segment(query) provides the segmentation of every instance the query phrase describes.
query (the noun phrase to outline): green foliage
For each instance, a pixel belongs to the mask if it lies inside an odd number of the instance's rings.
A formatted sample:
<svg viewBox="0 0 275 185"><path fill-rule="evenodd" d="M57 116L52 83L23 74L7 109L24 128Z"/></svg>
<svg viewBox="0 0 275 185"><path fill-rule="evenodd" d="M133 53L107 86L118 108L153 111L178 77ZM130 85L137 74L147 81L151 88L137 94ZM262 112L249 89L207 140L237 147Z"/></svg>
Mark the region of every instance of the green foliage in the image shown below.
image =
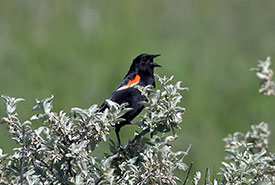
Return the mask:
<svg viewBox="0 0 275 185"><path fill-rule="evenodd" d="M269 145L269 141L270 131L267 123L262 122L261 124L251 126L251 130L246 133L238 132L233 133L235 134L229 134L224 140L226 144L225 147L225 151L228 155L224 157L226 161L222 162L221 172L218 173L216 178L211 182L209 178L208 169L204 180L204 184L225 185L232 185L230 184L239 185L268 185L275 184L275 154L270 151ZM273 71L269 68L271 64L270 57L269 57L264 61L259 61L258 68L252 68L251 71L257 71L257 76L261 79L259 93L270 96L271 95L275 95L275 89L274 82L271 80L273 75ZM201 172L197 171L193 178L192 184L197 185L201 179Z"/></svg>
<svg viewBox="0 0 275 185"><path fill-rule="evenodd" d="M97 112L97 105L92 105L89 109L72 108L68 116L63 110L58 113L52 111L53 96L41 100L37 100L33 110L39 112L35 114L28 120L22 123L16 112L16 104L25 100L21 98L11 98L7 96L2 96L5 102L6 110L6 115L1 121L8 125L11 138L17 142L18 146L11 155L5 154L0 148L0 184L130 184L175 184L182 183L181 179L174 174L175 170L188 171L183 185L186 185L193 163L188 168L184 160L190 149L191 145L184 151L173 152L171 143L178 138L176 131L181 128L180 124L186 108L178 106L182 97L180 92L187 89L180 86L181 82L171 83L172 78L156 76L162 88L154 90L151 86L144 87L136 86L149 101L142 103L147 111L141 117L143 124L139 125L141 132L135 132L134 136L123 149L119 148L113 140L109 141L110 153L105 153L103 159L94 155L95 148L99 146L102 141L106 141L112 127L122 120L121 116L129 110L126 104L119 105L107 99L110 108L102 112ZM204 184L225 185L235 184L240 185L267 185L275 183L275 154L270 151L269 144L270 131L267 123L263 122L257 125L252 125L251 130L246 133L236 132L227 136L224 140L226 144L225 149L227 155L221 165L220 171L211 181L208 167L204 178ZM260 62L257 75L262 80L260 92L266 95L272 95L273 84L271 80L272 70L268 69L270 62L269 57L266 61ZM198 185L202 180L202 173L197 171L192 179L191 184ZM31 125L34 120L41 121L45 125L33 130Z"/></svg>
<svg viewBox="0 0 275 185"><path fill-rule="evenodd" d="M121 151L112 140L110 143L111 154L106 154L102 159L93 155L94 148L98 146L101 141L106 141L112 127L121 120L121 116L129 110L125 104L119 105L107 99L110 107L103 112L97 112L97 105L92 105L89 109L72 108L69 116L63 110L58 113L52 111L52 107L53 96L42 100L36 100L36 104L33 108L34 111L39 111L39 113L35 114L27 121L21 123L16 112L16 104L24 99L20 98L17 99L4 96L7 116L2 119L9 127L9 131L13 140L17 142L19 146L12 155L3 155L0 149L0 154L1 164L0 169L1 173L0 180L2 184L93 184L145 184L160 183L175 184L181 180L173 174L175 170L184 170L188 167L182 162L191 147L184 151L173 152L170 143L177 138L175 130L179 128L182 118L185 109L177 105L182 97L178 91L187 90L180 87L180 83L170 84L171 78L161 78L157 76L159 81L162 86L161 90L154 90L150 87L141 88L137 86L147 98L149 103L143 102L149 113L142 116L144 124L140 126L142 130L141 132L136 132L134 137ZM35 129L30 127L32 120L40 120L45 125ZM146 137L149 133L151 137Z"/></svg>
<svg viewBox="0 0 275 185"><path fill-rule="evenodd" d="M268 137L270 134L267 123L259 123L261 124L251 126L251 130L246 133L235 132L233 135L228 135L224 140L226 144L225 150L228 154L226 157L227 162L222 162L223 167L221 168L222 172L220 175L223 175L225 184L256 184L261 182L270 183L270 184L275 183L275 162L274 153L269 152L269 146Z"/></svg>
<svg viewBox="0 0 275 185"><path fill-rule="evenodd" d="M225 158L226 161L222 162L222 166L220 169L220 171L212 182L210 180L210 175L207 170L205 175L204 184L223 185L270 185L275 183L275 154L269 151L269 143L268 138L270 134L269 128L267 123L259 123L261 124L251 126L251 130L246 133L236 132L233 134L229 134L224 140L226 144L225 147L225 152L228 154ZM198 171L194 176L192 182L193 185L198 185L201 180L201 172Z"/></svg>
<svg viewBox="0 0 275 185"><path fill-rule="evenodd" d="M155 0L150 1L146 0L131 1L127 0L110 1L72 0L44 1L30 0L0 0L0 94L8 95L12 97L22 97L27 100L17 108L21 120L28 120L32 114L31 109L35 98L44 98L54 94L54 111L64 110L67 114L73 106L86 108L95 103L100 104L108 97L125 74L133 58L140 53L145 52L162 54L158 61L163 67L156 71L161 75L174 75L176 80L181 80L191 90L181 102L181 106L187 108L187 114L184 118L184 127L176 133L186 142L175 141L172 146L180 150L182 146L187 147L189 143L193 144L192 156L187 157L188 162L197 161L193 167L191 173L195 170L203 171L206 166L211 167L219 165L219 161L223 158L223 144L220 139L236 129L241 130L247 129L252 121L258 122L264 120L270 124L270 129L275 131L274 116L274 103L270 99L257 94L257 80L248 69L252 67L256 58L270 55L274 58L275 28L275 18L274 13L275 1L241 0L222 1L218 0L179 0L175 1ZM5 125L0 125L0 146L5 152L11 154L16 144L8 137L8 132ZM135 126L124 127L121 136L122 142L131 137L131 132ZM95 150L95 155L103 157L99 153L103 151L108 151L108 144L103 145L99 150ZM5 113L3 103L0 103L0 117L4 117ZM209 143L214 146L213 150L209 150ZM180 173L181 178L185 177L185 173ZM275 141L275 134L270 137Z"/></svg>

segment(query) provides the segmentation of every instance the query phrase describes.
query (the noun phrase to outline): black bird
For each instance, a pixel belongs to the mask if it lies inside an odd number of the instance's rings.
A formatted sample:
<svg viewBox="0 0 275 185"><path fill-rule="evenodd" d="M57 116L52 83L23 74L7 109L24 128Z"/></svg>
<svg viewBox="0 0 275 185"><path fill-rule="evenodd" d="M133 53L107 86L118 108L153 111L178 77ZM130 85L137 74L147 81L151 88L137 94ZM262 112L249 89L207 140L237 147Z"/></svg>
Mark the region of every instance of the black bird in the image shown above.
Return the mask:
<svg viewBox="0 0 275 185"><path fill-rule="evenodd" d="M153 61L154 58L160 56L159 54L157 55L141 54L135 58L132 63L128 72L122 81L114 91L108 99L119 104L128 103L128 107L133 109L122 116L125 120L116 125L115 126L115 130L119 145L121 148L121 143L120 139L119 134L121 127L127 124L136 124L131 122L139 113L143 110L144 106L138 102L144 101L148 101L146 97L142 95L140 91L133 86L137 84L143 86L151 85L155 88L154 69L156 67L162 67ZM108 103L105 101L98 110L101 112L108 108Z"/></svg>

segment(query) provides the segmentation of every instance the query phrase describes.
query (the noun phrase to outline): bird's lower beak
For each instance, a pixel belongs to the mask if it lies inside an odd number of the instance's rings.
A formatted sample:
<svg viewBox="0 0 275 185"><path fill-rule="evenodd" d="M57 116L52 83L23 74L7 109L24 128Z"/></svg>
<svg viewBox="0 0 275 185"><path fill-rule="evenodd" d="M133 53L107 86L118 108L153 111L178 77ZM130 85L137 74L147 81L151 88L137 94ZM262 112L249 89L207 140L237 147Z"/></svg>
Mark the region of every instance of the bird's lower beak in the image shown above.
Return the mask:
<svg viewBox="0 0 275 185"><path fill-rule="evenodd" d="M162 66L154 62L153 61L150 65L153 67L160 67Z"/></svg>
<svg viewBox="0 0 275 185"><path fill-rule="evenodd" d="M162 66L154 62L152 62L151 65L153 67L160 67ZM151 58L152 60L157 57L161 55L159 54L155 55L151 55Z"/></svg>

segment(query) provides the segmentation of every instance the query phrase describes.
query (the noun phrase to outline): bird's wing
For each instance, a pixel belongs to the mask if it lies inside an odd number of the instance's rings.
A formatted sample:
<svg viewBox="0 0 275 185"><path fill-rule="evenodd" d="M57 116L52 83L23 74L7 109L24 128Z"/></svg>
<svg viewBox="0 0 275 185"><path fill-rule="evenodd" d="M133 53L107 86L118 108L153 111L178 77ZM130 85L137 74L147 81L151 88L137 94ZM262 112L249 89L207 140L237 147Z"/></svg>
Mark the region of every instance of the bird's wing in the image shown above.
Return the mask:
<svg viewBox="0 0 275 185"><path fill-rule="evenodd" d="M108 99L112 100L112 101L117 103L120 104L125 102L123 101L135 91L135 88L132 87L140 82L140 75L139 75L136 73L133 74L129 75L124 78L123 80L114 91ZM107 102L105 101L101 106L99 110L100 112L106 109L108 106Z"/></svg>
<svg viewBox="0 0 275 185"><path fill-rule="evenodd" d="M140 77L141 79L140 75L135 73L135 74L130 75L125 77L123 80L115 90L114 92L117 91L119 91L130 88L131 87L132 87L140 82Z"/></svg>

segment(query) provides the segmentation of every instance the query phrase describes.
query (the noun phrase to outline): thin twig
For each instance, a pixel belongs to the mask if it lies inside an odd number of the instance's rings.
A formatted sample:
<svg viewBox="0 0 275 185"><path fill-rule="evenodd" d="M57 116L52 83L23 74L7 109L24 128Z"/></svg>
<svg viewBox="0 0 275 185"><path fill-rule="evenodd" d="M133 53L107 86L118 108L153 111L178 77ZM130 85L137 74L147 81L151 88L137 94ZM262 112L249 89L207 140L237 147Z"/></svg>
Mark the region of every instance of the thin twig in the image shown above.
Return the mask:
<svg viewBox="0 0 275 185"><path fill-rule="evenodd" d="M182 162L184 159L188 154L191 148L192 144L190 144L185 152L185 153L182 158L178 161L178 163L182 163ZM176 169L177 167L176 165L175 167L171 169L169 173L170 173Z"/></svg>
<svg viewBox="0 0 275 185"><path fill-rule="evenodd" d="M127 173L124 173L122 177L117 181L117 185L118 184L123 180L124 180L124 179L127 175Z"/></svg>
<svg viewBox="0 0 275 185"><path fill-rule="evenodd" d="M102 174L102 176L98 178L95 182L95 185L97 185L103 180L104 176Z"/></svg>
<svg viewBox="0 0 275 185"><path fill-rule="evenodd" d="M42 182L43 185L44 185L44 182L42 178L42 175L39 176L40 182ZM34 167L37 167L35 164L33 159L31 159L31 162Z"/></svg>
<svg viewBox="0 0 275 185"><path fill-rule="evenodd" d="M52 167L49 166L45 161L38 158L37 155L34 155L35 159L44 165L52 174L53 175L54 175L54 171L53 171Z"/></svg>
<svg viewBox="0 0 275 185"><path fill-rule="evenodd" d="M24 183L24 166L25 150L25 127L23 124L22 129L22 143L20 163L20 179L21 185L25 184Z"/></svg>
<svg viewBox="0 0 275 185"><path fill-rule="evenodd" d="M187 182L190 174L191 169L194 163L192 162L191 161L190 167L189 167L187 175L185 180L183 184L184 185L186 185Z"/></svg>
<svg viewBox="0 0 275 185"><path fill-rule="evenodd" d="M150 172L152 172L159 167L159 164L157 165L152 169L151 169L147 175L143 180L143 181L138 184L141 185L145 184L148 178L152 175L154 175Z"/></svg>
<svg viewBox="0 0 275 185"><path fill-rule="evenodd" d="M162 179L161 175L159 177L159 184L162 185ZM161 173L162 175L162 167L160 167L160 175Z"/></svg>
<svg viewBox="0 0 275 185"><path fill-rule="evenodd" d="M209 168L206 168L205 178L204 181L204 185L209 185L210 183L209 184L210 180L210 172Z"/></svg>
<svg viewBox="0 0 275 185"><path fill-rule="evenodd" d="M94 115L92 113L91 117L90 115L86 122L87 125L91 120Z"/></svg>

